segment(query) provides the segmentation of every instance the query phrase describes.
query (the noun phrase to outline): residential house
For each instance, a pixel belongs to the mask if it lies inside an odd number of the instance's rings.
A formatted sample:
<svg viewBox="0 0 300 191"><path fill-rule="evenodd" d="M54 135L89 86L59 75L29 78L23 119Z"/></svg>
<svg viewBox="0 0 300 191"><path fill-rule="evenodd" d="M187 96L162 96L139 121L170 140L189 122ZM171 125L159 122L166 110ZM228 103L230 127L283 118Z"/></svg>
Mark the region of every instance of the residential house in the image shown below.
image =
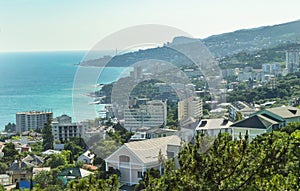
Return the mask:
<svg viewBox="0 0 300 191"><path fill-rule="evenodd" d="M162 157L168 159L176 157L179 151L181 140L178 136L174 135L170 136L139 141L126 143L108 157L105 159L106 165L106 172L111 167L117 169L121 172L120 182L126 184L130 185L137 184L142 178L143 174L146 170L151 168L159 170L162 174L163 170L163 165L159 158Z"/></svg>
<svg viewBox="0 0 300 191"><path fill-rule="evenodd" d="M257 112L257 113L272 119L278 122L279 124L279 128L280 128L287 125L288 123L295 122L300 122L300 109L299 109L295 107L287 106L283 106L281 107L270 108Z"/></svg>
<svg viewBox="0 0 300 191"><path fill-rule="evenodd" d="M50 155L55 154L59 154L62 152L58 150L54 150L51 149L47 150L41 153L44 155Z"/></svg>
<svg viewBox="0 0 300 191"><path fill-rule="evenodd" d="M234 124L232 122L227 120L228 119L221 118L217 118L215 119L205 119L201 120L199 124L196 129L196 133L198 133L214 137L215 136L216 136L220 133L227 132L231 133L231 130L230 125Z"/></svg>
<svg viewBox="0 0 300 191"><path fill-rule="evenodd" d="M0 185L4 185L5 186L10 184L10 176L6 174L0 174Z"/></svg>
<svg viewBox="0 0 300 191"><path fill-rule="evenodd" d="M232 129L233 138L238 139L240 134L245 135L245 134L247 130L250 137L250 141L251 140L258 135L259 135L266 132L270 132L273 130L277 130L285 126L289 123L294 122L300 122L300 109L293 107L287 106L283 106L281 107L269 108L258 112L254 114L250 117L241 121L237 122L230 126Z"/></svg>
<svg viewBox="0 0 300 191"><path fill-rule="evenodd" d="M32 178L32 173L31 168L40 166L44 164L44 160L43 158L36 155L29 155L20 161L14 161L10 166L7 172L11 177L12 178L12 182L13 184L24 180L30 180L31 176Z"/></svg>
<svg viewBox="0 0 300 191"><path fill-rule="evenodd" d="M19 182L25 180L30 180L32 176L32 172L31 171L29 168L33 166L21 161L16 161L12 163L8 169L7 174L10 175L12 182L12 184L16 184L14 183Z"/></svg>
<svg viewBox="0 0 300 191"><path fill-rule="evenodd" d="M231 125L233 139L235 140L239 139L240 136L244 137L247 131L248 131L249 140L251 141L252 139L261 134L268 132L270 132L275 129L278 129L279 125L279 123L278 122L260 114L258 114L250 117L237 122Z"/></svg>
<svg viewBox="0 0 300 191"><path fill-rule="evenodd" d="M83 162L85 164L92 164L95 157L95 154L88 150L87 151L83 153L83 154L78 157L77 161L79 162Z"/></svg>
<svg viewBox="0 0 300 191"><path fill-rule="evenodd" d="M174 135L176 134L177 130L170 129L164 128L151 128L144 127L137 129L137 130L131 138L130 141L136 141L148 139L163 137Z"/></svg>
<svg viewBox="0 0 300 191"><path fill-rule="evenodd" d="M36 155L28 155L23 159L22 160L23 163L27 163L29 167L30 166L37 167L43 165L44 163L44 158Z"/></svg>
<svg viewBox="0 0 300 191"><path fill-rule="evenodd" d="M70 181L75 179L82 178L89 176L90 174L94 174L94 173L81 168L77 168L73 167L75 168L68 168L64 170L59 173L58 174L58 179L60 179L63 183L65 185Z"/></svg>
<svg viewBox="0 0 300 191"><path fill-rule="evenodd" d="M230 121L235 122L237 119L237 113L239 112L242 116L242 118L246 118L248 117L254 113L258 111L256 108L244 102L239 101L231 103L228 107L228 118Z"/></svg>

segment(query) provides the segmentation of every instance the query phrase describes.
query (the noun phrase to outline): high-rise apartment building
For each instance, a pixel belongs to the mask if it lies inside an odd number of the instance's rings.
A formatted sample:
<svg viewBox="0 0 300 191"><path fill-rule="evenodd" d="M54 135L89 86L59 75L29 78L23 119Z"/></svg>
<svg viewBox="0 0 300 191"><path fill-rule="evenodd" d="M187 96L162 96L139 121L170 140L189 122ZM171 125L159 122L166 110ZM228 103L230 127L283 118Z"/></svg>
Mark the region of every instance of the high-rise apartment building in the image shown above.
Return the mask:
<svg viewBox="0 0 300 191"><path fill-rule="evenodd" d="M155 128L166 124L167 120L167 105L165 102L157 100L152 100L154 101L149 101L145 104L143 105L139 105L139 108L134 108L126 109L124 112L124 127L129 131L136 131L136 129L143 127Z"/></svg>
<svg viewBox="0 0 300 191"><path fill-rule="evenodd" d="M286 51L286 65L287 73L294 73L298 71L299 63L299 51L295 50L288 50L290 51Z"/></svg>
<svg viewBox="0 0 300 191"><path fill-rule="evenodd" d="M203 114L202 110L203 110L202 104L202 100L198 97L194 97L192 96L190 97L185 99L178 102L178 121L185 121L189 119L194 119L196 120L200 118Z"/></svg>
<svg viewBox="0 0 300 191"><path fill-rule="evenodd" d="M16 128L17 132L22 132L30 130L43 129L45 124L46 123L47 123L49 118L51 121L53 117L53 113L52 112L42 111L29 111L27 112L20 112L16 113Z"/></svg>

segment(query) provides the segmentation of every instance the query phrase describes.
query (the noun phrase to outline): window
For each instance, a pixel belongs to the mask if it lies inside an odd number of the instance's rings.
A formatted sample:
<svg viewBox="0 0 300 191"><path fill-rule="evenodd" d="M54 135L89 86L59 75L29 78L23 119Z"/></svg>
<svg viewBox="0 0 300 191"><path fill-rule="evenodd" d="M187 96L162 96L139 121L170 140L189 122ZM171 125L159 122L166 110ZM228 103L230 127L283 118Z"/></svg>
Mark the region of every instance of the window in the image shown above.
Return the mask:
<svg viewBox="0 0 300 191"><path fill-rule="evenodd" d="M130 157L126 156L127 155L122 155L120 156L119 157L119 162L130 162Z"/></svg>
<svg viewBox="0 0 300 191"><path fill-rule="evenodd" d="M167 151L167 155L168 159L174 158L174 152Z"/></svg>
<svg viewBox="0 0 300 191"><path fill-rule="evenodd" d="M142 178L142 172L140 171L138 171L138 178Z"/></svg>

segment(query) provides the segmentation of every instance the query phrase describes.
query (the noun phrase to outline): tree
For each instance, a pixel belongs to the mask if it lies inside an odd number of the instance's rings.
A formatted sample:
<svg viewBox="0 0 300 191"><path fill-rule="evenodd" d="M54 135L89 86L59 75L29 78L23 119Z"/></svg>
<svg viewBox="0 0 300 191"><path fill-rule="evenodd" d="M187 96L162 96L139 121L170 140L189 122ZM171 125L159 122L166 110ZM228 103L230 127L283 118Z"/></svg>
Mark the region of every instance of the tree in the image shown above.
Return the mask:
<svg viewBox="0 0 300 191"><path fill-rule="evenodd" d="M8 132L15 132L16 130L16 124L14 123L10 123L10 122L6 125L5 126L5 130L3 131Z"/></svg>
<svg viewBox="0 0 300 191"><path fill-rule="evenodd" d="M94 176L95 175L90 175L89 177L80 179L81 180L74 180L69 182L67 186L69 191L75 191L79 190L84 191L96 190L107 191L118 191L119 189L119 183L117 175L114 175L112 176L108 179L102 179L96 180Z"/></svg>
<svg viewBox="0 0 300 191"><path fill-rule="evenodd" d="M59 166L63 166L67 164L67 160L66 156L65 156L61 154L53 154L47 159L46 164L46 165L51 167L52 168L57 168Z"/></svg>
<svg viewBox="0 0 300 191"><path fill-rule="evenodd" d="M68 161L71 163L79 157L87 147L87 145L84 140L83 138L79 137L71 137L70 140L65 143L64 149L70 151L70 156Z"/></svg>
<svg viewBox="0 0 300 191"><path fill-rule="evenodd" d="M244 190L248 191L255 190L299 190L298 178L300 170L300 149L298 143L300 146L300 131L297 130L290 134L283 132L277 131L266 133L255 138L249 143L247 132L245 136L239 140L232 140L232 136L228 133L220 134L209 148L203 148L205 145L203 136L198 136L195 140L195 144L185 144L179 154L178 159L180 168L176 170L174 161L169 161L165 162L165 171L163 176L156 178L150 176L138 187L147 190L206 190L210 191L219 190Z"/></svg>
<svg viewBox="0 0 300 191"><path fill-rule="evenodd" d="M15 145L11 142L7 143L3 149L4 155L4 157L12 157L17 155L18 153L19 152L15 149Z"/></svg>
<svg viewBox="0 0 300 191"><path fill-rule="evenodd" d="M39 142L34 142L36 143L31 144L31 149L33 153L38 154L42 153L43 149L43 143Z"/></svg>
<svg viewBox="0 0 300 191"><path fill-rule="evenodd" d="M19 153L18 152L15 148L15 145L11 142L7 143L6 144L2 151L4 153L4 157L1 160L5 162L10 163L14 161L14 160L18 158Z"/></svg>
<svg viewBox="0 0 300 191"><path fill-rule="evenodd" d="M8 167L5 163L0 162L0 174L5 174Z"/></svg>
<svg viewBox="0 0 300 191"><path fill-rule="evenodd" d="M54 138L52 132L51 120L49 118L48 121L45 125L42 131L43 145L43 149L44 151L49 149L53 149Z"/></svg>
<svg viewBox="0 0 300 191"><path fill-rule="evenodd" d="M33 181L37 184L39 184L39 187L43 189L51 185L52 183L53 185L53 176L51 171L44 171L44 170L40 172L34 176Z"/></svg>
<svg viewBox="0 0 300 191"><path fill-rule="evenodd" d="M243 119L242 113L238 111L236 113L235 121L239 121Z"/></svg>

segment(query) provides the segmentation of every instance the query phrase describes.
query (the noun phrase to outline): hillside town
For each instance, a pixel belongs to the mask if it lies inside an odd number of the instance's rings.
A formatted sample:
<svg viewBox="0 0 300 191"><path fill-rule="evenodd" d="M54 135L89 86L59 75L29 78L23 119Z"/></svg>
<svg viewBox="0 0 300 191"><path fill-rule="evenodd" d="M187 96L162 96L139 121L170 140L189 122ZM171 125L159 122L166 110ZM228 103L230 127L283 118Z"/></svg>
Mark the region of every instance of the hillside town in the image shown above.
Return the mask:
<svg viewBox="0 0 300 191"><path fill-rule="evenodd" d="M151 72L136 66L128 78L131 80L148 79L149 85L147 91L156 91L157 96L145 96L145 86L137 86L130 97L128 107L115 109L113 104L107 102L104 115L98 118L77 122L67 115L55 116L55 111L21 111L16 114L16 124L10 122L1 134L0 151L0 183L6 189L42 189L51 188L55 190L72 187L80 180L96 178L101 180L101 184L124 190L139 190L145 178L147 172L157 173L158 177L162 176L166 168L166 161L174 160L174 169L183 168L178 159L179 154L186 145L197 142L199 135L213 139L217 139L221 133L229 134L233 141L246 139L250 142L264 134L279 130L291 124L300 122L299 96L288 96L284 94L282 99L267 97L255 101L255 97L248 102L247 97L240 99L232 93L240 91L246 92L265 87L270 90L276 90L281 79L299 79L299 50L285 50L285 63L272 62L262 64L262 68L258 69L250 67L222 69L224 89L220 91L226 94L227 102L220 102L212 100L205 82L205 77L198 73L191 66L182 68L193 83L185 84L176 83L168 84L158 81L151 81ZM173 87L190 89L192 93L180 100ZM109 95L100 90L92 95L102 94L98 97ZM287 88L299 89L299 84Z"/></svg>

